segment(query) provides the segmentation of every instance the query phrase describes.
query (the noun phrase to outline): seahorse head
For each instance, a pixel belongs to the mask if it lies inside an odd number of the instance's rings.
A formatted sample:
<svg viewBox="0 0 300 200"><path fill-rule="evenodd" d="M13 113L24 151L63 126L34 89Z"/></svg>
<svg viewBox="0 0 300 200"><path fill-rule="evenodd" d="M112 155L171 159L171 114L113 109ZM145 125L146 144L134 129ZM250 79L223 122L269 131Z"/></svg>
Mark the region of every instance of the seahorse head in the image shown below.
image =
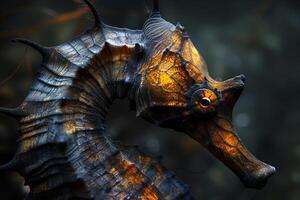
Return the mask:
<svg viewBox="0 0 300 200"><path fill-rule="evenodd" d="M264 163L255 158L244 146L235 132L232 122L232 111L243 90L245 82L245 75L240 75L225 81L216 81L209 75L206 63L193 44L183 26L177 24L176 26L164 20L159 13L158 9L154 10L152 15L146 22L143 29L145 41L145 56L139 66L136 76L136 83L134 94L136 105L138 115L151 122L163 127L170 128L185 133L200 143L232 170L242 181L248 187L260 188L265 185L268 178L275 172L275 168ZM156 4L155 8L159 8Z"/></svg>

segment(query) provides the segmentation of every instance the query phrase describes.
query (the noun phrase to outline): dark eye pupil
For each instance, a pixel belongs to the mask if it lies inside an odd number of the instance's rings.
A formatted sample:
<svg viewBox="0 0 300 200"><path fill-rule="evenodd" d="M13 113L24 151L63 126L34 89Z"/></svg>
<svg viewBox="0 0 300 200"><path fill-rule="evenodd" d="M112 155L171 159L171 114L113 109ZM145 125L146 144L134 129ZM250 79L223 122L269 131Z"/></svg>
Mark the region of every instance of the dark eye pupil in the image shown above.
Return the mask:
<svg viewBox="0 0 300 200"><path fill-rule="evenodd" d="M204 107L208 107L209 106L211 102L210 99L209 99L205 97L206 98L201 99L200 104Z"/></svg>

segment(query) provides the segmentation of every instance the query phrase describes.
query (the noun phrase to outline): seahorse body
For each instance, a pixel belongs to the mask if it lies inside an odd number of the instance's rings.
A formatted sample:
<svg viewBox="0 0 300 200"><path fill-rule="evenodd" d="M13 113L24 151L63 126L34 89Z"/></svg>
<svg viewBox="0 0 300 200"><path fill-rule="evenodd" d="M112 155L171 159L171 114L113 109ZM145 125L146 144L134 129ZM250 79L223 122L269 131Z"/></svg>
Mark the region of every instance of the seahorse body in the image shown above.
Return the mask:
<svg viewBox="0 0 300 200"><path fill-rule="evenodd" d="M162 165L160 161L141 152L138 148L118 144L112 141L104 134L106 117L111 103L118 98L128 98L138 115L149 121L164 127L171 127L177 130L186 131L193 127L189 122L194 120L196 111L211 115L221 96L233 105L240 93L235 91L237 98L224 93L230 88L243 85L243 76L224 82L218 82L209 77L205 62L195 48L181 25L175 26L161 18L158 8L158 1L154 1L154 10L141 31L108 26L101 21L97 12L90 2L85 0L95 17L95 25L77 38L55 47L44 47L24 39L17 39L17 41L30 45L42 53L43 57L42 66L24 102L17 109L1 109L2 112L13 115L19 120L21 136L18 141L18 149L15 156L11 162L1 167L1 170L17 170L25 179L25 184L30 186L29 199L193 199L188 187ZM267 166L251 157L232 134L231 126L224 116L211 120L228 132L223 137L226 144L231 142L231 153L237 150L244 152L240 162L260 164L267 170ZM215 155L237 171L244 171L237 167L244 163L233 164L224 157L224 146L207 144ZM201 96L208 95L206 103L212 104L204 108ZM212 144L216 143L220 136L212 136ZM192 135L196 140L203 141L203 137Z"/></svg>

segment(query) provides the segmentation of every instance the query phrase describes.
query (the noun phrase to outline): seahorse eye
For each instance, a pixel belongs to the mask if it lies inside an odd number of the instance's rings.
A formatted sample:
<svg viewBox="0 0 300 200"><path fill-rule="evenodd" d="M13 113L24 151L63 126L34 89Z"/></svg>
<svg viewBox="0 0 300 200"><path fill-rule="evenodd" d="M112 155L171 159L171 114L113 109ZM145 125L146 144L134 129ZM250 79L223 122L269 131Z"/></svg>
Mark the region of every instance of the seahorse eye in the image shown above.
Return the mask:
<svg viewBox="0 0 300 200"><path fill-rule="evenodd" d="M203 108L205 108L209 107L210 103L211 105L211 100L207 97L205 97L201 99L200 104Z"/></svg>
<svg viewBox="0 0 300 200"><path fill-rule="evenodd" d="M217 93L213 89L209 88L205 88L205 86L201 85L195 85L190 94L191 94L189 100L189 104L191 111L192 111L199 114L206 114L210 113L213 114L216 110L219 103L219 97ZM196 88L194 87L198 87L198 89Z"/></svg>

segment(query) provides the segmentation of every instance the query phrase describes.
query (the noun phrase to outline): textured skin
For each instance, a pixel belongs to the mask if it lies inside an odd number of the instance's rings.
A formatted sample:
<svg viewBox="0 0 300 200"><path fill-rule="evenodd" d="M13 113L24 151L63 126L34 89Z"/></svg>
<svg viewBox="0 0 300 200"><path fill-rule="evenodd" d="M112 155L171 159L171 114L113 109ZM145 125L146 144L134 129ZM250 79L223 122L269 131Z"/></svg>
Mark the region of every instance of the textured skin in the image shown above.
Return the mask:
<svg viewBox="0 0 300 200"><path fill-rule="evenodd" d="M18 41L31 45L43 54L43 62L35 81L23 103L16 109L0 109L4 113L16 116L19 121L21 136L18 141L18 149L12 161L0 169L18 171L25 179L25 184L30 186L29 199L147 199L151 200L162 199L193 199L187 186L161 164L160 161L141 152L138 148L116 144L104 135L106 117L109 107L116 98L128 98L139 116L162 127L172 128L186 133L201 143L236 173L250 187L261 187L261 178L271 175L271 167L257 160L248 152L234 133L231 121L231 111L241 92L244 84L243 75L218 83L209 76L205 62L193 45L184 29L180 24L176 26L162 19L158 11L158 1L154 1L154 11L141 30L132 30L113 27L103 24L99 19L94 7L87 1L96 18L96 25L77 38L58 46L46 48L25 40Z"/></svg>
<svg viewBox="0 0 300 200"><path fill-rule="evenodd" d="M127 64L131 61L134 54L136 43L141 43L142 36L141 31L133 31L104 26L100 29L94 28L83 35L65 44L49 49L49 56L44 59L40 72L27 97L21 106L22 110L28 111L26 117L20 118L20 127L21 135L19 148L16 156L17 160L22 159L22 173L26 178L26 183L32 188L28 199L55 198L58 191L66 195L59 196L62 199L74 197L116 199L124 199L132 197L145 200L144 195L149 199L157 199L169 196L173 200L181 196L189 198L187 187L157 162L135 150L126 149L122 151L112 142L103 135L105 118L109 107L115 98L123 98L126 94ZM38 162L32 163L32 155ZM124 37L127 33L130 37Z"/></svg>

